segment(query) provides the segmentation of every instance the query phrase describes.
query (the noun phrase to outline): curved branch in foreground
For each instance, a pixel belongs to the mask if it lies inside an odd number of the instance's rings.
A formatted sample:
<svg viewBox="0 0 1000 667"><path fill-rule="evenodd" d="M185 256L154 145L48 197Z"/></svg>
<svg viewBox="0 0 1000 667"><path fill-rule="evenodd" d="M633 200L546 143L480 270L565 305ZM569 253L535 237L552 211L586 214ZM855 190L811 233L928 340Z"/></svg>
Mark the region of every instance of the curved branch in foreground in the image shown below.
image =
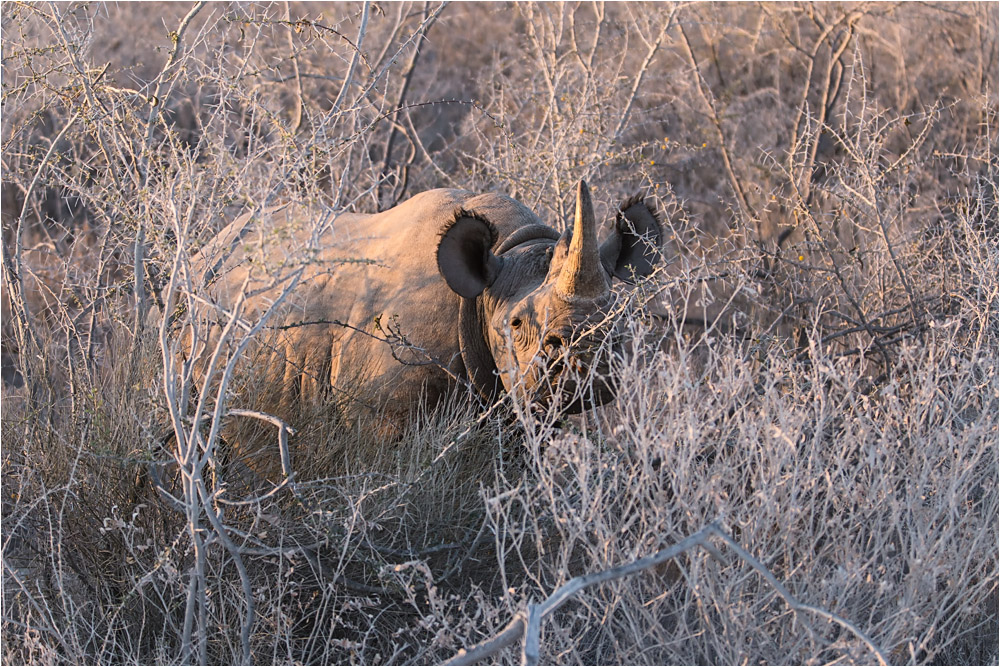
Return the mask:
<svg viewBox="0 0 1000 667"><path fill-rule="evenodd" d="M743 560L762 575L794 612L812 613L837 623L857 636L875 655L880 665L887 665L884 654L865 633L852 623L836 614L798 601L761 562L756 559L713 522L673 546L661 550L652 555L601 572L575 577L561 587L542 603L529 605L527 610L518 612L511 621L501 632L469 649L463 649L442 665L448 666L471 665L492 656L523 638L522 665L538 665L541 621L582 590L591 586L622 578L659 565L697 546L704 548L715 558L725 561L709 540L713 536L720 538Z"/></svg>

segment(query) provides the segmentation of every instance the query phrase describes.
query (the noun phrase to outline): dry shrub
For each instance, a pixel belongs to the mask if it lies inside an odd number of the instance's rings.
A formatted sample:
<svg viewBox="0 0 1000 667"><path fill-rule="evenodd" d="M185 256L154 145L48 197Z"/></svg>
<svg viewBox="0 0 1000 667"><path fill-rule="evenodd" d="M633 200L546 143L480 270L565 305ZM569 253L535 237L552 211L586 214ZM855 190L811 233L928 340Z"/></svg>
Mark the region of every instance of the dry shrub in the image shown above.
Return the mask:
<svg viewBox="0 0 1000 667"><path fill-rule="evenodd" d="M7 5L2 5L3 59L3 661L14 663L95 662L431 663L495 634L517 612L571 579L645 556L716 521L800 600L849 620L894 663L997 662L998 425L997 16L987 4L931 5L432 5ZM483 408L460 394L389 441L347 423L329 403L306 406L287 445L291 479L275 457L282 425L230 410L253 405L253 336L237 331L227 341L212 391L200 391L178 356L178 336L205 291L188 278L191 257L235 214L284 200L371 213L431 186L505 191L561 228L580 177L595 187L599 215L643 187L665 214L664 268L636 290L621 320L631 342L615 403L573 419L531 414L512 400ZM749 562L718 543L720 559L694 548L664 567L584 592L543 623L541 659L553 663L874 662L877 657L856 633L817 614L793 611ZM255 425L273 453L264 476L220 437L238 420Z"/></svg>

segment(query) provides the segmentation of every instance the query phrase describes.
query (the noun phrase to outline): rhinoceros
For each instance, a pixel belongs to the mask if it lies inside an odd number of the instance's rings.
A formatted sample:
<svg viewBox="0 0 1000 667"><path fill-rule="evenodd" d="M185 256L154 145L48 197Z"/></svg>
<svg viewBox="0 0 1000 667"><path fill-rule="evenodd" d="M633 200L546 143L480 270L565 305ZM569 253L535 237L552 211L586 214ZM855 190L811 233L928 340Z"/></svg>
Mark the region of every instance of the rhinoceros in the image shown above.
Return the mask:
<svg viewBox="0 0 1000 667"><path fill-rule="evenodd" d="M419 403L433 405L457 385L467 385L486 403L513 389L534 404L575 412L608 401L614 393L604 360L591 369L595 347L606 341L609 325L604 320L612 300L612 277L628 282L650 274L657 259L662 227L655 212L638 196L621 205L611 234L600 245L590 189L580 180L573 224L561 235L520 202L501 194L445 189L426 191L388 210L374 214L341 213L318 225L315 212L291 204L238 218L205 247L191 264L208 289L199 334L189 337L188 354L207 357L237 306L245 329L271 309L255 350L248 352L249 364L266 389L250 407L288 419L303 400L331 400L377 417L397 429ZM585 387L573 379L589 372L592 381ZM283 304L273 307L284 291Z"/></svg>

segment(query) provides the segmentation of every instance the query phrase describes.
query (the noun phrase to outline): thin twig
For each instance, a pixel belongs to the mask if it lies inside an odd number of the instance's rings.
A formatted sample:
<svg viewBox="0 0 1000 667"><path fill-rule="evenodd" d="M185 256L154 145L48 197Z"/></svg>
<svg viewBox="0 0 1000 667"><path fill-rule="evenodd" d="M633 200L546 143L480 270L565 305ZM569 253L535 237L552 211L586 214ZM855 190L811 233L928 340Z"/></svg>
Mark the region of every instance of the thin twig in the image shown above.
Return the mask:
<svg viewBox="0 0 1000 667"><path fill-rule="evenodd" d="M851 622L838 615L815 606L800 602L768 569L715 524L711 524L706 530L715 536L721 539L745 561L760 573L794 611L805 611L823 617L840 625L851 632L867 645L877 658L880 665L887 665L887 660L882 651L878 648L870 637Z"/></svg>
<svg viewBox="0 0 1000 667"><path fill-rule="evenodd" d="M527 621L525 631L525 639L522 652L522 665L533 666L539 664L540 646L540 627L542 614L538 605L530 604L527 609Z"/></svg>
<svg viewBox="0 0 1000 667"><path fill-rule="evenodd" d="M682 23L678 22L686 55L694 71L698 92L711 113L711 119L717 135L720 147L720 151L727 176L733 189L743 213L758 222L758 242L760 239L759 222L756 215L749 206L741 184L734 171L718 111L711 91L706 91L703 77Z"/></svg>
<svg viewBox="0 0 1000 667"><path fill-rule="evenodd" d="M284 4L285 14L285 18L288 24L289 28L286 32L288 47L290 52L289 59L291 62L293 70L293 75L296 85L295 105L293 111L293 118L292 125L289 130L290 134L295 135L301 127L303 115L303 109L304 103L302 78L299 70L298 59L295 52L295 44L293 34L293 25L291 20L289 0L285 0Z"/></svg>
<svg viewBox="0 0 1000 667"><path fill-rule="evenodd" d="M34 191L38 184L42 173L62 139L80 117L80 112L76 112L50 144L37 169L24 195L21 211L18 216L14 236L14 250L12 255L4 249L3 255L4 279L8 287L11 305L14 312L15 331L17 332L22 353L28 350L31 339L30 311L25 295L23 268L23 238L27 213ZM26 364L22 364L25 386L31 387L30 374Z"/></svg>
<svg viewBox="0 0 1000 667"><path fill-rule="evenodd" d="M244 409L229 409L229 415L248 417L270 422L278 428L279 449L283 475L287 483L295 490L288 440L288 436L296 433L295 429L276 416L259 411Z"/></svg>
<svg viewBox="0 0 1000 667"><path fill-rule="evenodd" d="M332 113L340 112L342 103L353 80L355 70L362 51L363 43L367 29L369 14L371 3L367 0L363 3L361 22L358 33L355 49L342 86L332 107Z"/></svg>
<svg viewBox="0 0 1000 667"><path fill-rule="evenodd" d="M656 39L649 49L636 75L624 110L617 126L613 133L613 142L617 143L629 120L631 111L644 78L665 36L672 24L677 11L676 4L671 10L663 24Z"/></svg>

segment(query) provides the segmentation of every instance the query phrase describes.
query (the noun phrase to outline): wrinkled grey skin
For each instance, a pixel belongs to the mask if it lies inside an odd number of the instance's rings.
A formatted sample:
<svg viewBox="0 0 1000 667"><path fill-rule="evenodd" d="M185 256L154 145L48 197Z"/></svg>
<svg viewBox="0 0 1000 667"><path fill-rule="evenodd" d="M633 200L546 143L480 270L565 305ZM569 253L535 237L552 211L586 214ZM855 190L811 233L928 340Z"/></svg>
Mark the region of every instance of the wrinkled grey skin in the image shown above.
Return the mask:
<svg viewBox="0 0 1000 667"><path fill-rule="evenodd" d="M611 277L629 280L649 274L657 257L662 228L653 212L640 199L627 202L608 238L598 246L596 221L587 185L580 181L574 224L561 236L518 201L499 194L440 189L424 192L385 212L372 215L340 214L312 241L313 253L300 250L310 245L311 212L290 206L267 210L257 218L270 218L270 226L242 216L221 232L193 261L195 283L207 280L209 299L219 305L202 313L213 325L201 340L215 341L242 289L251 294L243 305L244 319L250 323L267 310L288 283L272 284L277 263L293 268L305 262L299 282L269 320L250 362L272 392L255 409L286 417L303 399L353 399L357 407L399 424L422 399L433 405L456 384L470 384L483 400L492 401L510 388L543 406L565 392L560 408L565 413L608 400L614 394L602 364L592 390L573 396L574 384L558 382L564 368L586 373L592 357L589 348L607 338L608 324L590 336L580 336L603 318L611 300ZM187 355L201 356L202 368L212 346L194 348L188 335ZM364 380L367 392L357 394L358 380ZM263 237L255 228L276 229ZM343 262L350 259L373 260L369 263Z"/></svg>

